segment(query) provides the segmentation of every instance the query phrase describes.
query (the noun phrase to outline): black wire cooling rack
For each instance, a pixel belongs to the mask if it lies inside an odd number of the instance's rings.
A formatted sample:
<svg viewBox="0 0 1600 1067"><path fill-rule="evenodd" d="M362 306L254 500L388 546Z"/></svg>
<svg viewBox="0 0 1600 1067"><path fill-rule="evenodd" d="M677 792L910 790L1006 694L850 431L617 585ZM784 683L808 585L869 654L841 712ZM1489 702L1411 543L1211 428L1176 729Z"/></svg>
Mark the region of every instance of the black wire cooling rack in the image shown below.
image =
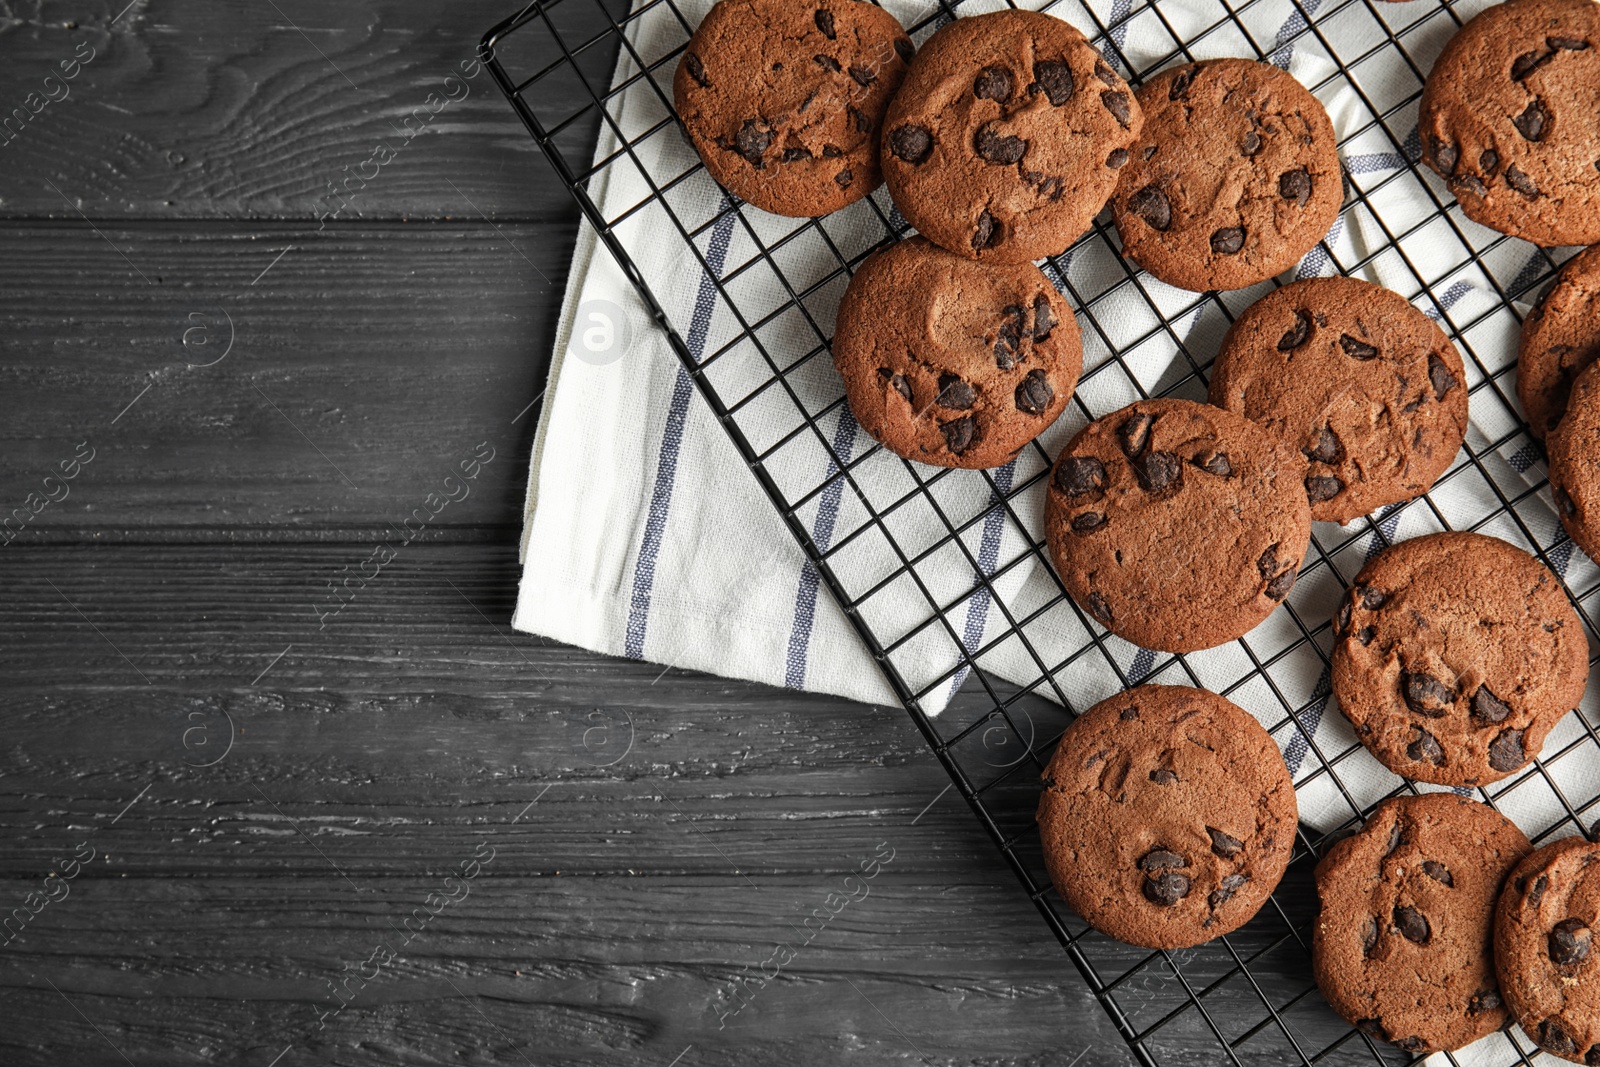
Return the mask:
<svg viewBox="0 0 1600 1067"><path fill-rule="evenodd" d="M1320 853L1388 796L1417 788L1376 768L1328 705L1329 613L1366 558L1398 537L1441 529L1480 529L1524 546L1563 576L1591 636L1597 631L1588 610L1600 574L1562 534L1544 488L1543 457L1511 400L1516 334L1524 310L1559 264L1550 254L1470 224L1439 181L1420 168L1415 116L1424 76L1444 39L1486 3L1365 0L1059 0L1038 5L1080 26L1135 85L1165 66L1226 54L1286 64L1297 49L1323 74L1307 86L1324 99L1338 93L1347 196L1342 223L1362 241L1327 239L1310 258L1313 273L1377 274L1439 320L1465 357L1474 423L1456 463L1428 496L1345 527L1319 523L1295 592L1268 624L1220 652L1166 657L1135 649L1092 624L1064 594L1034 533L1054 449L1076 428L1143 395L1205 396L1205 373L1217 340L1237 313L1265 289L1198 295L1165 288L1122 259L1106 220L1045 268L1078 309L1087 366L1070 414L1004 469L982 472L934 470L845 444L854 428L830 365L827 326L845 280L873 248L908 229L882 191L854 207L857 239L847 240L826 219L776 220L717 192L696 159L663 173L659 138L682 138L672 113L671 77L704 0L538 0L485 36L482 54L493 76L668 339L686 375L727 433L943 765L1140 1063L1406 1063L1413 1057L1352 1028L1330 1011L1311 981L1310 942L1316 909L1310 871ZM1065 724L1092 698L1070 680L1090 672L1125 686L1154 680L1212 688L1263 714L1294 771L1302 809L1324 812L1316 828L1302 822L1294 862L1270 904L1239 932L1192 950L1147 953L1105 939L1068 911L1048 883L1033 822L1041 772ZM1537 843L1587 828L1600 794L1600 738L1584 713L1568 716L1531 769L1474 794L1517 820ZM678 246L711 306L667 307L635 259L642 239ZM1514 1026L1446 1060L1470 1065L1551 1062ZM961 0L930 0L909 29L918 43L944 21L985 7ZM819 510L849 491L857 518L838 527L818 521ZM978 599L999 618L975 636L961 625ZM640 193L623 204L600 192L620 170ZM655 120L619 119L628 94L645 94ZM799 351L769 342L776 323L813 339ZM947 671L916 673L930 643L949 652ZM868 542L888 566L865 574L850 557ZM1108 268L1074 277L1070 257L1099 252ZM732 323L727 334L708 344L706 318ZM960 691L941 715L924 706L953 688ZM963 574L955 595L927 575ZM1020 548L996 553L997 528ZM1045 595L1018 596L1024 577ZM909 537L933 523L937 537ZM892 599L894 619L874 605Z"/></svg>

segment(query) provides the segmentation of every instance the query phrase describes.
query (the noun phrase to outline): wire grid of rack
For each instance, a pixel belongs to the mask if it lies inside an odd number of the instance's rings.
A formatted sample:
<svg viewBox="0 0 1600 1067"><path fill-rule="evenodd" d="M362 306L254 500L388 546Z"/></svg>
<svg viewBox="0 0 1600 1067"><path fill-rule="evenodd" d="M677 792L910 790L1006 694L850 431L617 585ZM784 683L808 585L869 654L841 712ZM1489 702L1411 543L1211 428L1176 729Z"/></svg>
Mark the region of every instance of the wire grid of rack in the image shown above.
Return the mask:
<svg viewBox="0 0 1600 1067"><path fill-rule="evenodd" d="M1381 0L1290 0L1292 15L1268 40L1249 13L1268 0L1214 0L1214 20L1177 29L1155 0L1114 0L1108 17L1068 0L1042 4L1078 25L1137 84L1164 66L1217 54L1208 37L1235 44L1223 53L1283 60L1284 48L1314 47L1332 64L1317 93L1336 81L1359 100L1361 119L1340 132L1346 163L1346 214L1358 213L1382 238L1355 258L1325 241L1320 251L1340 274L1355 274L1381 259L1410 275L1410 297L1439 319L1467 362L1475 423L1461 454L1428 496L1342 528L1318 523L1298 586L1280 613L1276 638L1235 642L1244 668L1220 680L1195 657L1138 654L1085 619L1057 583L1030 524L1053 453L1036 441L1001 475L937 470L901 461L909 489L884 501L881 484L863 485L865 464L887 461L881 448L850 456L823 424L845 418L842 387L817 398L812 366L828 366L829 337L807 308L812 299L836 299L839 285L872 249L844 250L820 220L796 220L776 238L751 226L743 206L730 198L690 218L673 194L691 180L707 181L698 164L673 174L650 174L641 148L652 138L681 136L671 115L671 75L693 26L674 0L536 0L485 36L482 55L503 91L663 330L686 373L865 642L926 739L1140 1063L1157 1064L1170 1056L1238 1063L1398 1063L1413 1058L1334 1017L1310 981L1309 948L1315 906L1309 871L1324 849L1390 795L1417 787L1393 778L1376 791L1349 785L1361 749L1348 734L1319 742L1318 722L1328 702L1329 607L1372 552L1395 539L1402 519L1413 529L1481 529L1519 543L1562 574L1591 636L1596 626L1587 609L1600 575L1561 534L1543 486L1542 458L1511 402L1515 330L1524 308L1559 264L1549 253L1471 225L1439 182L1419 170L1414 115L1429 57L1414 54L1429 22L1447 19L1450 32L1484 4L1388 4ZM1317 789L1338 811L1315 829L1302 823L1290 872L1262 914L1235 933L1194 950L1149 953L1109 942L1064 908L1045 875L1032 820L1040 772L1076 707L1061 678L1087 657L1108 668L1122 687L1157 680L1252 695L1278 708L1270 733L1303 763L1295 783L1303 797ZM1087 288L1074 284L1060 256L1046 267L1077 308L1088 357L1073 412L1076 426L1115 409L1135 394L1203 397L1208 356L1174 326L1213 316L1223 329L1256 294L1181 294L1179 300L1121 258L1104 216L1075 246L1108 248L1120 269ZM1475 794L1493 807L1515 809L1536 843L1585 828L1600 797L1593 777L1572 769L1600 753L1600 737L1582 713L1569 716L1532 768ZM619 232L647 204L660 210L699 271L714 285L719 309L737 322L734 340L713 351L695 350L680 316L664 309ZM882 633L864 606L895 582L910 582L927 613L895 635ZM942 633L956 652L949 671L914 683L899 670L898 653L927 631ZM893 570L866 587L834 565L851 544L871 531L893 550ZM846 487L864 504L864 520L844 536L821 537L811 522L818 498ZM1509 1028L1448 1063L1549 1062L1520 1031ZM633 163L649 189L640 201L608 213L590 193L607 169ZM757 352L765 367L761 382L741 395L728 395L711 371L738 343ZM663 11L675 18L683 39L663 55L641 56L629 38L630 22ZM795 423L776 437L753 440L741 415L774 390L791 402ZM798 355L767 351L762 327L793 310L808 324L816 342ZM927 587L918 565L948 551L971 573L972 585L952 599ZM778 304L745 313L730 283L763 264L782 286ZM610 109L622 93L656 93L663 120L626 136ZM785 279L783 250L808 235L830 260L828 271L799 285ZM983 595L1005 619L999 634L976 646L959 628L957 608ZM892 525L894 513L915 506L936 517L943 534L931 545L901 546ZM970 534L997 520L1020 533L1024 548L1008 560L980 559ZM776 475L773 459L799 440L828 458L808 484ZM1032 565L1054 586L1045 601L1015 613L1007 574ZM1136 299L1150 310L1150 324L1128 339L1096 314L1113 299ZM1041 646L1033 624L1052 613L1073 612L1084 638L1072 648ZM732 223L748 238L754 255L731 268L708 254L708 236ZM1169 37L1171 48L1154 61L1131 67L1121 43L1132 26ZM985 505L950 514L940 484L983 478ZM853 209L873 213L884 241L903 237L907 227L881 192ZM1380 144L1399 164L1373 178L1350 165L1352 144ZM1000 677L985 661L1002 644L1037 668L1033 680ZM1360 72L1379 56L1410 75L1399 88L1368 89ZM931 0L924 20L906 27L917 40L961 11L963 0ZM1465 316L1452 316L1453 288L1473 269L1473 284L1492 298ZM1311 657L1322 676L1310 690L1283 682L1278 666ZM923 705L941 686L961 690L942 715L930 716ZM1155 340L1166 362L1154 376L1137 353ZM595 131L610 128L616 149L593 159ZM1434 250L1425 265L1412 252L1424 237ZM1526 790L1538 790L1539 803L1517 803Z"/></svg>

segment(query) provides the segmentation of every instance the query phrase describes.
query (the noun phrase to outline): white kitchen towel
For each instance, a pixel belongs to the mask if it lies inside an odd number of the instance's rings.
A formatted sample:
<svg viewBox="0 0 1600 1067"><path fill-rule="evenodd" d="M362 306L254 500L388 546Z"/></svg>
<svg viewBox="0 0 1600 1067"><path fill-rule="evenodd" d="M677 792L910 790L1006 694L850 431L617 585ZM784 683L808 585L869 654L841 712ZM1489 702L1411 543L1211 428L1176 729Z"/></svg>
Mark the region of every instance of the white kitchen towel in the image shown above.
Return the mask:
<svg viewBox="0 0 1600 1067"><path fill-rule="evenodd" d="M792 516L786 523L725 434L617 262L585 224L574 257L530 471L517 628L606 653L881 704L898 702L871 655L798 547L788 523L819 547L924 711L937 716L964 680L963 647L992 675L1081 708L1141 679L1204 685L1223 692L1274 728L1312 826L1336 826L1400 782L1364 752L1329 701L1327 671L1304 635L1330 616L1342 587L1381 543L1367 524L1320 525L1290 603L1241 641L1176 661L1092 632L1055 586L1037 552L1044 459L1032 448L995 472L941 472L895 459L855 426L824 345L847 277L841 268L884 239L893 209L885 193L813 224L732 204L699 165L668 110L676 54L712 0L639 4L615 76L587 190L746 440ZM1168 0L1130 12L1130 0L1034 3L1084 28L1116 26L1101 49L1141 74L1181 60L1173 35L1197 58L1262 53L1315 91L1333 118L1350 184L1359 190L1324 243L1298 266L1299 277L1337 273L1341 263L1414 299L1469 347L1474 453L1426 499L1375 517L1387 539L1479 526L1529 549L1543 551L1577 589L1594 585L1594 567L1566 541L1543 492L1541 453L1520 431L1507 379L1483 383L1514 362L1518 322L1497 291L1521 289L1549 265L1539 250L1436 210L1450 196L1430 173L1416 173L1380 126L1411 131L1401 150L1415 162L1416 69L1426 70L1456 24L1433 4L1334 4L1309 34L1299 11L1317 12L1319 0L1258 0L1233 18L1213 0ZM1049 269L1080 307L1087 375L1078 396L1094 418L1189 377L1179 394L1205 399L1190 360L1209 361L1228 323L1219 306L1141 275L1131 283L1108 240L1090 236ZM1569 716L1547 745L1552 779L1535 775L1496 802L1535 834L1569 811L1558 786L1583 802L1600 790L1600 757L1578 716ZM1052 456L1087 419L1075 406L1040 441ZM936 5L915 0L883 0L908 27L928 22ZM1223 294L1234 314L1268 289ZM960 4L963 15L1003 6L996 0ZM1465 0L1454 9L1464 19L1487 3ZM990 576L996 597L976 583L978 570Z"/></svg>

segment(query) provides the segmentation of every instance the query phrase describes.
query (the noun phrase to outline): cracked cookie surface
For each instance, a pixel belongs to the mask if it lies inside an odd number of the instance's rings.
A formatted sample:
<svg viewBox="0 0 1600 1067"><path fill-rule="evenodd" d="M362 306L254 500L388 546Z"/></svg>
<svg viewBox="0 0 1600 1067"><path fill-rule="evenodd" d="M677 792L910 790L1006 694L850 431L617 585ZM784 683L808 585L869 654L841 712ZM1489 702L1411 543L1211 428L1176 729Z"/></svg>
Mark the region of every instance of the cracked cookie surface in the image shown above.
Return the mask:
<svg viewBox="0 0 1600 1067"><path fill-rule="evenodd" d="M1576 375L1600 358L1600 245L1576 255L1563 266L1552 286L1522 324L1516 388L1531 434L1543 441L1556 426L1565 412Z"/></svg>
<svg viewBox="0 0 1600 1067"><path fill-rule="evenodd" d="M1461 1047L1498 1029L1507 1019L1494 969L1492 946L1496 899L1510 869L1532 850L1527 837L1509 820L1484 804L1449 793L1396 797L1380 805L1360 831L1334 845L1316 866L1315 879L1321 910L1313 940L1313 972L1332 1008L1365 1032L1415 1054Z"/></svg>
<svg viewBox="0 0 1600 1067"><path fill-rule="evenodd" d="M1600 954L1592 951L1592 932L1600 920L1600 847L1582 837L1566 837L1537 850L1522 860L1509 875L1496 909L1494 931L1495 963L1507 1008L1526 1033L1544 1050L1573 1062L1600 1064Z"/></svg>
<svg viewBox="0 0 1600 1067"><path fill-rule="evenodd" d="M1447 468L1461 445L1468 423L1468 399L1462 358L1436 323L1397 293L1359 279L1329 277L1303 280L1277 289L1246 309L1229 330L1212 371L1209 401L1263 424L1302 452L1310 463L1305 484L1314 520L1343 522L1424 493Z"/></svg>
<svg viewBox="0 0 1600 1067"><path fill-rule="evenodd" d="M1060 253L1084 232L1109 197L1143 120L1132 90L1076 28L1053 15L1009 9L961 18L939 30L923 45L889 111L882 148L883 171L894 202L921 234L954 253L990 262L1018 262Z"/></svg>
<svg viewBox="0 0 1600 1067"><path fill-rule="evenodd" d="M1443 178L1468 217L1487 227L1546 246L1600 243L1600 84L1600 6L1590 0L1512 0L1489 7L1475 16L1449 41L1426 80L1418 118L1425 162Z"/></svg>
<svg viewBox="0 0 1600 1067"><path fill-rule="evenodd" d="M1195 291L1244 288L1290 269L1329 232L1343 201L1342 175L1332 123L1321 103L1291 75L1269 64L1240 59L1219 59L1168 69L1141 87L1137 95L1146 115L1143 132L1119 178L1112 206L1126 255L1167 284Z"/></svg>
<svg viewBox="0 0 1600 1067"><path fill-rule="evenodd" d="M793 0L720 0L704 18L685 49L674 78L675 107L686 133L714 179L750 204L782 216L807 217L827 214L869 195L882 181L878 153L883 117L915 51L898 20L879 6L857 0L797 3Z"/></svg>
<svg viewBox="0 0 1600 1067"><path fill-rule="evenodd" d="M1391 546L1361 569L1336 614L1331 684L1333 695L1364 746L1395 773L1442 785L1480 785L1512 774L1536 756L1553 726L1583 698L1588 670L1588 647L1581 623L1554 574L1533 556L1502 540L1480 534L1447 532L1411 539Z"/></svg>
<svg viewBox="0 0 1600 1067"><path fill-rule="evenodd" d="M1566 531L1591 559L1600 558L1600 371L1596 362L1581 371L1574 381L1566 410L1556 428L1548 435L1546 443L1549 460L1549 480L1556 508Z"/></svg>
<svg viewBox="0 0 1600 1067"><path fill-rule="evenodd" d="M990 468L1006 462L1054 421L1071 399L1083 365L1079 329L1070 305L1033 263L984 265L947 252L921 237L914 237L870 255L852 277L840 307L832 349L855 418L875 439L905 458L945 467Z"/></svg>
<svg viewBox="0 0 1600 1067"><path fill-rule="evenodd" d="M1309 542L1310 512L1304 486L1306 460L1294 447L1243 416L1206 404L1177 399L1142 400L1086 426L1063 451L1053 469L1046 503L1046 534L1053 563L1067 591L1085 612L1116 634L1147 649L1188 653L1240 637L1268 616L1290 593Z"/></svg>
<svg viewBox="0 0 1600 1067"><path fill-rule="evenodd" d="M1119 940L1151 948L1186 947L1229 933L1253 917L1277 885L1292 854L1298 809L1289 775L1275 742L1251 715L1217 694L1186 687L1143 685L1099 703L1080 715L1066 731L1043 777L1046 787L1037 812L1046 865L1062 899L1093 927Z"/></svg>

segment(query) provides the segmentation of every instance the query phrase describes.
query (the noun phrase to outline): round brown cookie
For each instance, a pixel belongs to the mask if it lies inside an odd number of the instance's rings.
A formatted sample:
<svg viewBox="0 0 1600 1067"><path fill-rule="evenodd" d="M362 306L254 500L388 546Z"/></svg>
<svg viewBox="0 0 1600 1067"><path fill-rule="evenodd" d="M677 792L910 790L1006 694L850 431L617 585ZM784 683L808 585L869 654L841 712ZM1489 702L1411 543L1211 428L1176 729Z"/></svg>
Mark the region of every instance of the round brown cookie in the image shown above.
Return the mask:
<svg viewBox="0 0 1600 1067"><path fill-rule="evenodd" d="M874 253L855 273L841 302L833 344L834 361L845 382L850 407L860 425L892 451L906 458L946 467L989 468L1006 462L1057 418L1073 394L1082 366L1080 333L1070 305L1033 263L983 265L945 251L919 236Z"/></svg>
<svg viewBox="0 0 1600 1067"><path fill-rule="evenodd" d="M1600 126L1594 119L1600 108L1600 6L1592 0L1513 0L1489 7L1474 17L1449 41L1426 80L1418 119L1426 163L1444 178L1468 217L1484 226L1546 246L1588 244L1600 241Z"/></svg>
<svg viewBox="0 0 1600 1067"><path fill-rule="evenodd" d="M1554 501L1566 531L1591 559L1600 560L1600 371L1595 363L1584 369L1575 378L1564 415L1546 441L1549 463L1549 477Z"/></svg>
<svg viewBox="0 0 1600 1067"><path fill-rule="evenodd" d="M882 181L878 158L882 119L915 51L899 21L881 7L858 0L721 0L708 13L687 45L674 79L675 108L687 134L713 177L725 188L755 206L780 215L801 217L827 214L869 195Z"/></svg>
<svg viewBox="0 0 1600 1067"><path fill-rule="evenodd" d="M1309 541L1310 513L1304 488L1305 460L1292 446L1242 416L1211 406L1177 398L1140 401L1086 426L1064 450L1054 466L1046 507L1046 533L1053 561L1067 591L1083 609L1118 636L1149 649L1184 653L1211 647L1241 636L1268 616L1291 590Z"/></svg>
<svg viewBox="0 0 1600 1067"><path fill-rule="evenodd" d="M1087 923L1115 939L1150 948L1184 948L1227 934L1252 918L1275 889L1290 859L1296 834L1297 808L1293 785L1275 742L1251 715L1214 693L1185 687L1143 685L1093 706L1068 727L1044 775L1045 789L1037 813L1046 865L1060 895Z"/></svg>
<svg viewBox="0 0 1600 1067"><path fill-rule="evenodd" d="M1333 846L1315 868L1315 880L1322 911L1313 938L1313 970L1318 985L1334 1010L1364 1031L1413 1053L1458 1049L1500 1028L1508 1017L1497 986L1492 953L1495 904L1506 875L1532 846L1513 822L1483 804L1448 793L1395 797L1381 804L1360 831Z"/></svg>
<svg viewBox="0 0 1600 1067"><path fill-rule="evenodd" d="M1119 178L1112 206L1125 253L1161 281L1187 290L1236 289L1258 283L1292 267L1325 236L1338 215L1343 198L1342 174L1332 124L1322 104L1291 75L1269 64L1240 59L1219 59L1168 69L1143 86L1137 94L1146 116L1143 132Z"/></svg>
<svg viewBox="0 0 1600 1067"><path fill-rule="evenodd" d="M1538 755L1551 728L1583 698L1588 670L1588 651L1583 629L1557 578L1540 561L1505 541L1479 534L1444 532L1394 544L1363 567L1336 614L1331 691L1364 745L1393 772L1415 779L1445 785L1477 785L1503 778Z"/></svg>
<svg viewBox="0 0 1600 1067"><path fill-rule="evenodd" d="M992 262L1021 262L1062 252L1086 230L1109 196L1143 120L1131 90L1076 28L1054 16L1019 9L963 17L937 31L921 48L886 120L881 159L888 187L902 214L927 238L960 255Z"/></svg>
<svg viewBox="0 0 1600 1067"><path fill-rule="evenodd" d="M1559 1057L1583 1064L1600 1064L1600 952L1592 951L1592 933L1600 920L1600 846L1577 836L1560 839L1526 856L1509 874L1496 908L1494 930L1495 963L1501 990L1511 1015L1543 1049Z"/></svg>
<svg viewBox="0 0 1600 1067"><path fill-rule="evenodd" d="M1314 520L1343 522L1426 492L1449 465L1464 437L1468 420L1468 399L1462 360L1441 329L1429 317L1395 292L1355 278L1329 277L1299 281L1271 292L1246 310L1230 328L1212 372L1209 401L1251 418L1300 449L1310 464L1305 484Z"/></svg>
<svg viewBox="0 0 1600 1067"><path fill-rule="evenodd" d="M1574 377L1600 356L1600 245L1580 253L1564 265L1553 285L1523 323L1519 352L1517 390L1531 434L1542 441L1557 424L1565 411Z"/></svg>

